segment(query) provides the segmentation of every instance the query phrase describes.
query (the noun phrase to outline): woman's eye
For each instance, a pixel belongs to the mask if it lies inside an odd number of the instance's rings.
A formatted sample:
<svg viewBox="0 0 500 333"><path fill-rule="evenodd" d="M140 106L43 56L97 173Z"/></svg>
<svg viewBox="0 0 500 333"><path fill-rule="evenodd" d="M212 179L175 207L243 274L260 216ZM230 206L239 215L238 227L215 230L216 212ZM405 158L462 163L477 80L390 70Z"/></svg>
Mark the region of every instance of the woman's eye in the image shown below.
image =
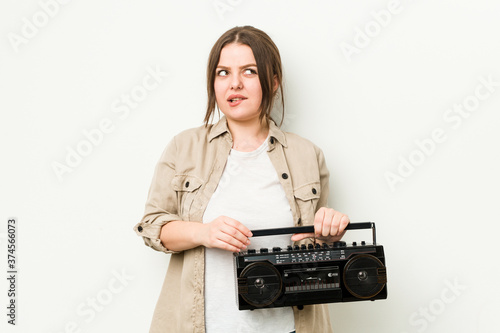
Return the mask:
<svg viewBox="0 0 500 333"><path fill-rule="evenodd" d="M218 76L227 76L228 72L225 70L219 70L217 73Z"/></svg>
<svg viewBox="0 0 500 333"><path fill-rule="evenodd" d="M247 74L257 74L257 72L255 70L251 69L245 69L244 73Z"/></svg>

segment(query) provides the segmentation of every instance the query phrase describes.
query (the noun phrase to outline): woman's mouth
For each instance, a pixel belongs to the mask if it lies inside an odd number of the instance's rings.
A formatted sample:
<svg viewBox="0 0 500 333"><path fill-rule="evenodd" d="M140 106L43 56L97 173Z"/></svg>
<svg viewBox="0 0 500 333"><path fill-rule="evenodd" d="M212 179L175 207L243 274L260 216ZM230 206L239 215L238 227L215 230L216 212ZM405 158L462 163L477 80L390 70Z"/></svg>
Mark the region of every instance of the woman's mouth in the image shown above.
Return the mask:
<svg viewBox="0 0 500 333"><path fill-rule="evenodd" d="M234 98L229 100L230 102L234 102L239 100L243 100L243 98Z"/></svg>
<svg viewBox="0 0 500 333"><path fill-rule="evenodd" d="M246 97L239 95L232 95L228 97L229 106L233 107L238 105L242 103L241 102L247 99Z"/></svg>

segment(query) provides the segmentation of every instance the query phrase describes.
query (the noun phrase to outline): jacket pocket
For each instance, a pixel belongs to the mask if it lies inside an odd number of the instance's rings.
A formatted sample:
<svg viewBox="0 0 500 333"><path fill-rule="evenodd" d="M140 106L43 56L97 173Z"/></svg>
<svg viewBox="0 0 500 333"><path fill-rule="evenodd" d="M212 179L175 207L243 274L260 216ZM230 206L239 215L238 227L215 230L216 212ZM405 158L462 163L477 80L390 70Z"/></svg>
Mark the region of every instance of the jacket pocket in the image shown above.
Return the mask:
<svg viewBox="0 0 500 333"><path fill-rule="evenodd" d="M321 192L320 183L319 181L317 182L311 182L300 186L294 190L295 203L296 203L299 212L302 225L312 225L314 222L314 218Z"/></svg>
<svg viewBox="0 0 500 333"><path fill-rule="evenodd" d="M177 195L177 203L178 211L182 219L189 222L190 215L190 211L192 204L199 189L202 186L203 182L201 179L196 176L187 174L180 175L175 175L171 182L172 188L176 191Z"/></svg>

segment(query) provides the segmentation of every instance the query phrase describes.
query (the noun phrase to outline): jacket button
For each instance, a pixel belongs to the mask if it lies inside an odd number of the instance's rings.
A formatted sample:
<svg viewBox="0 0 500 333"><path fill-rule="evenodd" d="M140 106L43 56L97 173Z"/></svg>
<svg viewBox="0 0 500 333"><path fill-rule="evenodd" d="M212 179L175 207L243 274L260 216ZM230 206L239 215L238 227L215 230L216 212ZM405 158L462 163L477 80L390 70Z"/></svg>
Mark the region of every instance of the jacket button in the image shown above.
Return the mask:
<svg viewBox="0 0 500 333"><path fill-rule="evenodd" d="M287 173L283 173L282 176L283 179L287 179L288 177Z"/></svg>
<svg viewBox="0 0 500 333"><path fill-rule="evenodd" d="M142 232L143 229L142 226L138 226L137 230L140 232Z"/></svg>
<svg viewBox="0 0 500 333"><path fill-rule="evenodd" d="M299 218L297 222L298 225L302 224L301 223L301 218Z"/></svg>
<svg viewBox="0 0 500 333"><path fill-rule="evenodd" d="M312 191L313 194L316 194L317 192L315 188L313 188Z"/></svg>
<svg viewBox="0 0 500 333"><path fill-rule="evenodd" d="M188 186L189 188L189 182L188 180L185 184L186 189Z"/></svg>
<svg viewBox="0 0 500 333"><path fill-rule="evenodd" d="M273 144L274 144L274 139L272 136L270 139L270 143Z"/></svg>

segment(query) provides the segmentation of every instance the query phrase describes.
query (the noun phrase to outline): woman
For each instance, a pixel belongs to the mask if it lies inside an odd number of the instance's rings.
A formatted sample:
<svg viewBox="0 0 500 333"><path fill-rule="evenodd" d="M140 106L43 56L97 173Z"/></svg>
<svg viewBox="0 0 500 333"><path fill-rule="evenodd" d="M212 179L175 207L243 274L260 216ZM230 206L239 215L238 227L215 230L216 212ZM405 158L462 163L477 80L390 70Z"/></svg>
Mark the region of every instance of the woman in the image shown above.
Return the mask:
<svg viewBox="0 0 500 333"><path fill-rule="evenodd" d="M143 219L134 228L148 246L156 250L172 254L163 287L157 303L150 332L294 332L331 332L328 311L326 305L309 305L299 309L292 307L238 311L235 299L235 280L231 254L245 249L286 245L295 242L310 242L311 237L329 242L340 240L349 221L348 216L327 207L329 174L322 151L309 141L294 134L281 131L271 117L271 110L279 88L283 106L282 72L279 51L267 34L250 26L233 28L222 35L211 50L207 70L208 103L204 126L186 130L175 136L167 146L156 168L149 194ZM267 237L251 239L251 229L294 226L314 224L316 233ZM208 124L217 106L224 115L216 124Z"/></svg>

